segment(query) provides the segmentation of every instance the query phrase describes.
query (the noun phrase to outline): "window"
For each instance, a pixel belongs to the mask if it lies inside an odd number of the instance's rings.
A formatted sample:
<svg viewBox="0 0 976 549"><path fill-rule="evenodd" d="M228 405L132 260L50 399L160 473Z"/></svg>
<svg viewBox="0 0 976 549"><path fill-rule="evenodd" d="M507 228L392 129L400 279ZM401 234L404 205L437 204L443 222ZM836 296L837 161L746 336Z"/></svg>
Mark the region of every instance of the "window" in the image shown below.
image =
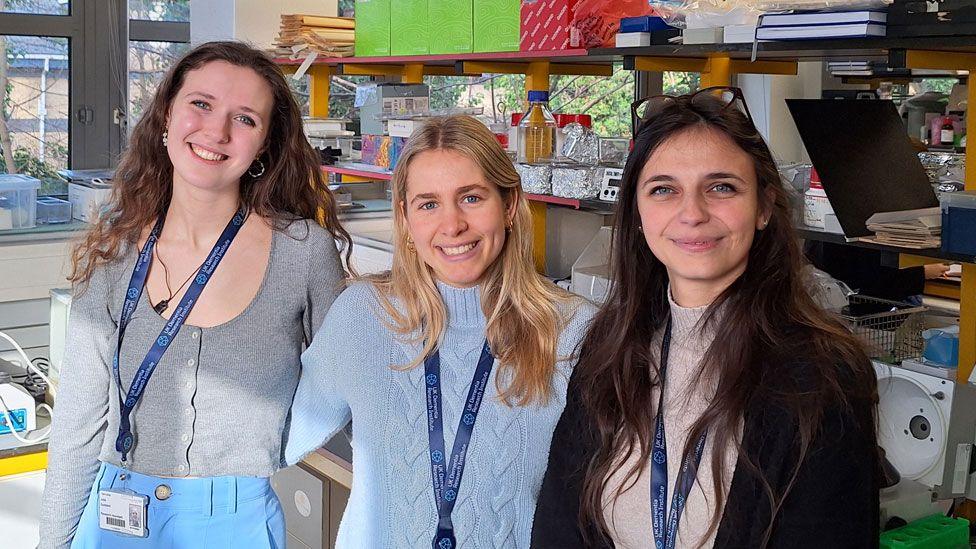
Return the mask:
<svg viewBox="0 0 976 549"><path fill-rule="evenodd" d="M634 72L624 70L620 64L614 64L612 76L587 76L555 75L550 77L550 109L555 113L587 114L591 116L594 131L603 137L630 137L630 105L634 98L635 81ZM510 123L510 113L521 111L524 107L526 99L523 75L488 74L481 77L430 77L432 108L443 108L451 106L483 106L484 116L498 122Z"/></svg>
<svg viewBox="0 0 976 549"><path fill-rule="evenodd" d="M70 4L68 0L0 0L0 12L23 13L39 15L69 15L70 9Z"/></svg>
<svg viewBox="0 0 976 549"><path fill-rule="evenodd" d="M7 88L0 125L0 171L8 173L24 173L40 179L44 182L39 194L62 194L66 192L66 184L57 176L57 171L68 167L69 92L68 39L25 36L0 36L0 84Z"/></svg>
<svg viewBox="0 0 976 549"><path fill-rule="evenodd" d="M700 73L688 72L676 72L668 71L663 73L663 93L670 95L680 95L692 93L698 89L700 85Z"/></svg>
<svg viewBox="0 0 976 549"><path fill-rule="evenodd" d="M129 19L157 21L189 22L189 0L129 0Z"/></svg>
<svg viewBox="0 0 976 549"><path fill-rule="evenodd" d="M170 42L153 42L131 41L129 50L128 67L128 123L130 128L134 126L141 117L151 101L156 90L171 65L189 50L189 45L184 43Z"/></svg>

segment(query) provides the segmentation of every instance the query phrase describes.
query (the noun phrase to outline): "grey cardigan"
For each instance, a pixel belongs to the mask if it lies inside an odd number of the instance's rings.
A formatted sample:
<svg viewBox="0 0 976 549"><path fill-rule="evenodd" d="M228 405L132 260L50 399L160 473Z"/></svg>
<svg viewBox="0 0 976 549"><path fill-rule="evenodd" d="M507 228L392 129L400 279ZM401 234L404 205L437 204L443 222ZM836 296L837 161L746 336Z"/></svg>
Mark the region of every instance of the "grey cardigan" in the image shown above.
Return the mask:
<svg viewBox="0 0 976 549"><path fill-rule="evenodd" d="M270 256L264 279L252 303L238 316L216 327L202 328L185 325L164 355L131 418L136 441L128 458L128 468L139 473L175 477L243 476L270 477L283 461L283 433L300 372L300 358L342 286L344 273L333 236L312 221L300 220L273 232ZM124 294L138 253L134 246L119 260L96 270L87 289L73 301L49 448L47 477L41 509L40 542L42 548L66 547L71 541L101 461L118 465L120 457L114 446L119 420L119 399L110 363L117 343L117 325ZM124 392L166 321L153 311L144 292L128 326L119 357Z"/></svg>

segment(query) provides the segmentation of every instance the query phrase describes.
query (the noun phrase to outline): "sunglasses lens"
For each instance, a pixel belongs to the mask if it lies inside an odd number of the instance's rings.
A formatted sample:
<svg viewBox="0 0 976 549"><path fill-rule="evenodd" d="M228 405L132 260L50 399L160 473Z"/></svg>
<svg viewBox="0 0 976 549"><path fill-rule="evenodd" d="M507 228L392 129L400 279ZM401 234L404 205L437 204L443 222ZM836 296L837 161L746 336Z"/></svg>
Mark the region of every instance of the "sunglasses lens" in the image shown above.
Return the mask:
<svg viewBox="0 0 976 549"><path fill-rule="evenodd" d="M668 104L673 101L673 97L657 96L649 99L637 106L636 113L639 120L646 120L658 113Z"/></svg>
<svg viewBox="0 0 976 549"><path fill-rule="evenodd" d="M716 102L733 107L748 118L751 118L744 102L734 89L726 88L704 89L692 97L693 103L701 104L707 101L712 102Z"/></svg>

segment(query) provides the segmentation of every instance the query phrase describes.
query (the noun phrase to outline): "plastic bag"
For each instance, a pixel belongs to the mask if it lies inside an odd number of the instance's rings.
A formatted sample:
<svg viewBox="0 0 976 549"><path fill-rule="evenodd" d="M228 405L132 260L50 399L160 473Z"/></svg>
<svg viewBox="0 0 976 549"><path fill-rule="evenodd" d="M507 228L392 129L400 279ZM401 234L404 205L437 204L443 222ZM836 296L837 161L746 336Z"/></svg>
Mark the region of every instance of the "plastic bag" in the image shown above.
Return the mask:
<svg viewBox="0 0 976 549"><path fill-rule="evenodd" d="M649 0L649 6L670 25L679 28L707 28L741 24L755 24L760 13L755 7L755 0Z"/></svg>
<svg viewBox="0 0 976 549"><path fill-rule="evenodd" d="M706 28L745 24L756 24L758 17L761 13L795 10L834 10L881 9L891 4L893 0L649 0L650 7L670 25L680 28Z"/></svg>
<svg viewBox="0 0 976 549"><path fill-rule="evenodd" d="M600 0L580 0L574 10L573 21L571 30L573 45L584 48L615 47L615 36L618 30L621 18L643 16L656 14L646 0L616 0L612 1Z"/></svg>
<svg viewBox="0 0 976 549"><path fill-rule="evenodd" d="M804 283L813 300L824 309L828 311L838 312L849 304L849 296L855 293L843 282L834 278L825 272L817 269L811 265L806 265L803 274Z"/></svg>

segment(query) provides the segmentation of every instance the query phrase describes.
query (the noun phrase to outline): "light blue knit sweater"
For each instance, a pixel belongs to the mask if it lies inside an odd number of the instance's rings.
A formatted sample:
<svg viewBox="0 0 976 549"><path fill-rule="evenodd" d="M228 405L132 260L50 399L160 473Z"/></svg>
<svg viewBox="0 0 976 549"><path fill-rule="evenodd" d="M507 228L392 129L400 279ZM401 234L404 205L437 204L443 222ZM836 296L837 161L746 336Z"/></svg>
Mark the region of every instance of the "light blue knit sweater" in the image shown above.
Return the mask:
<svg viewBox="0 0 976 549"><path fill-rule="evenodd" d="M388 320L369 284L355 283L337 298L309 349L302 355L303 370L295 398L285 456L290 465L322 445L352 418L354 422L353 448L354 476L350 499L339 529L337 547L343 549L429 547L436 528L437 517L430 470L423 366L404 371L391 367L408 364L421 350L420 345L401 342L382 322ZM497 387L490 383L477 419L453 517L458 545L466 549L529 548L534 509L546 466L553 430L564 407L567 383L575 360L575 350L595 309L589 304L572 303L565 312L573 315L557 342L560 360L550 403L544 406L508 407L497 398ZM478 288L460 289L438 284L449 318L440 347L445 447L452 448L462 406L484 341L486 321Z"/></svg>

